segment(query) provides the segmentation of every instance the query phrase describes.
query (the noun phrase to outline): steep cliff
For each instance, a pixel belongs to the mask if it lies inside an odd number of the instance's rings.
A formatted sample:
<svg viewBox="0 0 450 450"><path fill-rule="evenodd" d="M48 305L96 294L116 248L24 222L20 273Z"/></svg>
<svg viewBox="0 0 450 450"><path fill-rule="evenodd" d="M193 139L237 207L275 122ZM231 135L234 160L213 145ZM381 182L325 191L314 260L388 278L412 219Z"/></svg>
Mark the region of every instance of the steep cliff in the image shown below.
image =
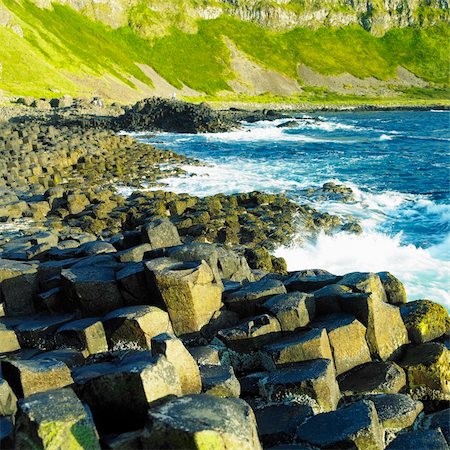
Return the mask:
<svg viewBox="0 0 450 450"><path fill-rule="evenodd" d="M448 87L449 0L104 0L0 0L0 89L7 94L54 95L63 92L85 95L95 93L116 99L131 100L153 94L171 95L175 92L190 97L197 95L261 94L322 96L328 92L353 95L379 96L405 92L413 88Z"/></svg>

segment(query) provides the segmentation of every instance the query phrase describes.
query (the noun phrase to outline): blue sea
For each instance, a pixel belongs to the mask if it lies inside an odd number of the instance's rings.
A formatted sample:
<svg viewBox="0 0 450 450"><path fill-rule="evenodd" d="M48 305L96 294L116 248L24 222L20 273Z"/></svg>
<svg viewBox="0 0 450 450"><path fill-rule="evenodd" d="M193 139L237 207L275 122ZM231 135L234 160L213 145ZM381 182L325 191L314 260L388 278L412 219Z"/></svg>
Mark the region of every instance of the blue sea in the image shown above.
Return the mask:
<svg viewBox="0 0 450 450"><path fill-rule="evenodd" d="M206 163L205 167L187 166L188 176L180 178L168 178L164 180L166 190L200 196L258 190L269 192L283 192L298 203L309 203L317 209L342 216L352 216L358 219L363 227L363 235L357 236L342 232L331 236L322 234L299 245L295 238L291 246L278 248L276 254L287 260L289 270L320 268L339 274L355 271L390 271L405 283L409 300L424 298L435 300L450 308L450 236L449 232L450 206L449 150L450 146L450 113L443 111L395 111L391 112L358 112L324 113L290 115L283 119L242 124L241 130L226 133L195 135L161 133L149 135L142 133L135 136L143 141L199 159ZM345 204L335 201L313 201L305 193L305 189L319 187L329 181L346 184L354 190L355 202ZM292 128L280 127L283 123L294 119L298 123Z"/></svg>

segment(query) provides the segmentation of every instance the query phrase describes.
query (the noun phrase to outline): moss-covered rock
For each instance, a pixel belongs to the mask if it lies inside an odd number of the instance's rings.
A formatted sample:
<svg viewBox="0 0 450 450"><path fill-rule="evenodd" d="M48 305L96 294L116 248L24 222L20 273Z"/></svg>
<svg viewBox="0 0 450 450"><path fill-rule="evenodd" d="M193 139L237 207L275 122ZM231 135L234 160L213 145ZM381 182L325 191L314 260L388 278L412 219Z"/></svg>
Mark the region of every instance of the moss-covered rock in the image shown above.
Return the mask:
<svg viewBox="0 0 450 450"><path fill-rule="evenodd" d="M450 331L450 319L447 310L441 305L429 300L417 300L408 303L401 307L401 315L407 329L410 340L415 343L424 343L435 339Z"/></svg>

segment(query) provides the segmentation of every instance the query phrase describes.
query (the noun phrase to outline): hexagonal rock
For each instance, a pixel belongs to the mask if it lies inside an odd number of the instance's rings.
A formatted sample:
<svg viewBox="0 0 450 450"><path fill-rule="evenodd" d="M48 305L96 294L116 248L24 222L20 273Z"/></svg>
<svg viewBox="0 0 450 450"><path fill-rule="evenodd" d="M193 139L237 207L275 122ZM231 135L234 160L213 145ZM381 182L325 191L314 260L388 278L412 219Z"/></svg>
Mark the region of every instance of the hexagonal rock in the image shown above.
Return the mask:
<svg viewBox="0 0 450 450"><path fill-rule="evenodd" d="M429 343L409 345L406 349L399 363L404 369L407 375L408 385L411 389L424 386L430 389L440 391L446 395L450 395L450 352L443 344L431 342L427 342Z"/></svg>
<svg viewBox="0 0 450 450"><path fill-rule="evenodd" d="M285 287L281 281L269 278L264 278L259 281L248 283L239 289L226 295L224 302L229 309L237 313L242 317L247 317L251 315L255 315L260 309L261 304L270 297L279 294L284 294L287 292Z"/></svg>
<svg viewBox="0 0 450 450"><path fill-rule="evenodd" d="M16 333L22 348L37 348L41 350L51 350L55 348L55 342L54 335L56 331L62 324L66 323L75 318L75 314L57 314L53 315L48 315L40 316L24 319L16 328Z"/></svg>
<svg viewBox="0 0 450 450"><path fill-rule="evenodd" d="M139 262L143 261L145 253L150 251L154 248L149 244L140 244L140 245L129 248L118 253L117 256L118 261L124 263L135 262Z"/></svg>
<svg viewBox="0 0 450 450"><path fill-rule="evenodd" d="M224 398L229 397L234 397L239 398L241 391L240 384L235 375L233 368L227 365L201 365L200 369L202 385L202 392L206 394Z"/></svg>
<svg viewBox="0 0 450 450"><path fill-rule="evenodd" d="M154 306L142 305L137 306L130 306L113 311L106 315L102 320L109 346L112 349L124 349L128 348L139 349L147 349L151 348L151 339L156 336L162 333L169 333L173 332L168 313Z"/></svg>
<svg viewBox="0 0 450 450"><path fill-rule="evenodd" d="M61 273L61 278L65 294L73 307L80 310L85 317L89 317L102 315L119 308L123 306L123 300L118 286L116 281L115 270L110 267L86 266L88 267L73 267L69 269L63 269Z"/></svg>
<svg viewBox="0 0 450 450"><path fill-rule="evenodd" d="M93 318L86 318L64 324L63 326L58 329L55 335L55 342L57 347L73 348L81 352L84 357L94 354L104 352L108 350L108 346L104 328L102 323L99 319Z"/></svg>
<svg viewBox="0 0 450 450"><path fill-rule="evenodd" d="M2 259L0 259L0 288L1 294L6 306L6 314L9 316L16 316L30 314L34 313L33 297L37 289L37 276L38 264Z"/></svg>
<svg viewBox="0 0 450 450"><path fill-rule="evenodd" d="M380 272L376 274L379 276L385 291L388 303L399 306L405 304L407 301L406 291L403 284L393 275L389 272Z"/></svg>
<svg viewBox="0 0 450 450"><path fill-rule="evenodd" d="M313 410L309 405L293 404L278 404L276 405L269 405L254 409L257 423L259 436L264 446L274 445L283 442L291 442L294 440L298 426L302 423L309 417L315 414Z"/></svg>
<svg viewBox="0 0 450 450"><path fill-rule="evenodd" d="M254 413L248 404L239 399L227 399L206 395L191 395L169 401L163 405L149 410L148 421L142 437L143 447L164 449L187 448L201 450L207 449L224 450L229 449L258 450L262 448L259 441Z"/></svg>
<svg viewBox="0 0 450 450"><path fill-rule="evenodd" d="M271 344L265 346L260 352L262 364L268 370L276 370L277 367L281 367L292 363L323 358L332 360L332 353L327 333L325 329L314 329L309 331L299 332L293 335L287 336L277 340Z"/></svg>
<svg viewBox="0 0 450 450"><path fill-rule="evenodd" d="M407 329L410 340L415 343L424 343L435 339L450 331L450 321L448 311L441 305L429 300L417 300L408 303L401 307L400 312Z"/></svg>
<svg viewBox="0 0 450 450"><path fill-rule="evenodd" d="M199 368L196 362L184 345L180 339L166 333L162 333L151 339L151 348L153 356L160 355L165 356L174 366L179 376L182 393L183 395L200 393L202 388L202 382Z"/></svg>
<svg viewBox="0 0 450 450"><path fill-rule="evenodd" d="M176 227L166 218L153 220L142 227L142 242L150 244L153 249L171 247L179 245L182 243Z"/></svg>
<svg viewBox="0 0 450 450"><path fill-rule="evenodd" d="M342 395L347 396L375 393L382 393L391 394L398 393L406 384L406 375L403 369L394 362L375 362L375 361L360 365L338 377L339 384Z"/></svg>
<svg viewBox="0 0 450 450"><path fill-rule="evenodd" d="M423 409L423 404L419 401L413 400L410 396L402 394L379 394L366 396L363 398L373 402L377 411L378 416L383 428L397 430L407 428L413 425L417 417Z"/></svg>
<svg viewBox="0 0 450 450"><path fill-rule="evenodd" d="M0 377L0 416L13 416L16 411L17 398L13 391L7 382L7 381Z"/></svg>
<svg viewBox="0 0 450 450"><path fill-rule="evenodd" d="M122 269L117 272L116 277L125 306L140 305L151 304L157 306L162 306L160 301L152 296L146 280L145 267L143 263L129 263Z"/></svg>
<svg viewBox="0 0 450 450"><path fill-rule="evenodd" d="M221 330L217 333L217 337L230 349L240 352L248 352L256 350L274 339L281 331L280 325L277 319L267 314L264 314L259 316L251 318L234 327Z"/></svg>
<svg viewBox="0 0 450 450"><path fill-rule="evenodd" d="M23 449L30 448L53 449L63 448L78 449L100 449L96 428L88 411L70 388L66 388L35 394L19 402L16 423L16 449Z"/></svg>
<svg viewBox="0 0 450 450"><path fill-rule="evenodd" d="M4 353L13 352L21 348L20 347L15 331L6 325L7 324L0 323L0 353Z"/></svg>
<svg viewBox="0 0 450 450"><path fill-rule="evenodd" d="M440 428L446 440L450 445L450 423L449 419L450 415L450 408L446 409L426 416L425 417L420 426L425 429L435 429Z"/></svg>
<svg viewBox="0 0 450 450"><path fill-rule="evenodd" d="M434 429L432 430L417 430L399 434L386 448L386 450L408 450L412 449L429 450L448 450L448 445L440 429Z"/></svg>
<svg viewBox="0 0 450 450"><path fill-rule="evenodd" d="M188 350L198 365L220 365L221 363L220 359L219 350L211 345L204 346L190 347Z"/></svg>
<svg viewBox="0 0 450 450"><path fill-rule="evenodd" d="M352 289L353 292L358 293L363 293L372 294L373 298L380 300L387 303L387 298L385 290L380 278L377 274L371 273L353 272L346 275L339 280L338 284L346 286Z"/></svg>
<svg viewBox="0 0 450 450"><path fill-rule="evenodd" d="M307 442L322 448L345 448L353 446L361 450L380 450L384 449L384 431L379 421L374 404L370 401L365 400L340 408L335 411L319 414L308 419L297 429L297 440Z"/></svg>
<svg viewBox="0 0 450 450"><path fill-rule="evenodd" d="M334 313L338 313L342 312L340 302L342 300L343 296L352 292L350 287L334 284L323 287L313 293L315 302L316 315L325 315Z"/></svg>
<svg viewBox="0 0 450 450"><path fill-rule="evenodd" d="M314 360L297 363L285 368L282 368L270 373L258 381L260 395L270 401L278 401L286 398L298 396L305 396L316 401L320 408L324 411L334 410L336 407L340 398L340 394L339 387L335 378L335 369L332 361L325 359Z"/></svg>
<svg viewBox="0 0 450 450"><path fill-rule="evenodd" d="M5 449L14 449L14 426L12 420L8 417L0 417L0 448Z"/></svg>
<svg viewBox="0 0 450 450"><path fill-rule="evenodd" d="M147 270L151 275L152 281L156 289L167 308L176 336L197 332L210 321L215 312L221 308L222 304L221 298L223 288L215 283L213 272L205 261L190 263L179 263L171 264L171 260L163 259L152 261L146 263Z"/></svg>
<svg viewBox="0 0 450 450"><path fill-rule="evenodd" d="M353 293L344 295L340 303L342 310L355 316L367 328L366 339L372 356L383 360L392 359L398 356L401 351L401 347L409 342L407 331L400 314L400 308L386 303L380 299L380 294L374 295L371 293ZM368 287L363 284L363 288Z"/></svg>
<svg viewBox="0 0 450 450"><path fill-rule="evenodd" d="M77 390L81 399L91 408L97 427L103 432L121 432L142 427L145 422L149 404L170 395L181 396L181 386L176 369L163 355L153 358L149 352L137 352L140 354L127 356L118 364L94 364L81 369L75 376L78 386Z"/></svg>
<svg viewBox="0 0 450 450"><path fill-rule="evenodd" d="M277 318L281 326L282 331L293 331L298 328L306 326L314 318L315 310L315 305L314 298L311 294L307 294L299 292L292 292L292 293L276 295L265 302L262 306L268 312Z"/></svg>
<svg viewBox="0 0 450 450"><path fill-rule="evenodd" d="M322 288L328 285L337 283L342 277L334 275L322 269L313 269L309 270L304 270L293 273L284 283L288 291L312 292Z"/></svg>
<svg viewBox="0 0 450 450"><path fill-rule="evenodd" d="M346 314L335 314L322 317L319 321L312 322L311 327L318 328L326 328L330 344L333 354L337 376L361 364L371 361L371 355L365 338L366 332L366 328L353 316Z"/></svg>
<svg viewBox="0 0 450 450"><path fill-rule="evenodd" d="M13 360L9 361L5 360L1 362L1 367L4 378L12 388L16 396L20 398L29 396L33 394L67 386L73 383L70 370L64 362L53 360Z"/></svg>

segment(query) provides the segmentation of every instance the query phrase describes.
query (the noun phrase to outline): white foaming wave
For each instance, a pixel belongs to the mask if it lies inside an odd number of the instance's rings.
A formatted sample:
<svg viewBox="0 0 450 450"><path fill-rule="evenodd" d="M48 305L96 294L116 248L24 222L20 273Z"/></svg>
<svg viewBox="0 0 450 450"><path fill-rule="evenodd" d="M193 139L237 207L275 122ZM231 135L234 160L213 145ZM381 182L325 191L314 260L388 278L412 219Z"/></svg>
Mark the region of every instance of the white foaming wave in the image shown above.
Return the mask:
<svg viewBox="0 0 450 450"><path fill-rule="evenodd" d="M166 177L158 181L165 186L159 186L149 187L148 190L158 190L160 189L177 193L187 193L194 196L202 196L214 195L219 193L230 194L238 192L249 192L257 190L279 193L303 188L306 185L292 180L282 179L272 176L267 172L263 175L258 171L259 165L257 164L253 165L247 161L242 164L235 162L231 164L213 164L205 166L195 166L185 165L180 167L188 173L186 176ZM129 196L129 190L122 188L122 192L126 192Z"/></svg>
<svg viewBox="0 0 450 450"><path fill-rule="evenodd" d="M379 138L380 141L389 141L394 139L394 136L385 134L382 134Z"/></svg>
<svg viewBox="0 0 450 450"><path fill-rule="evenodd" d="M445 260L445 247L440 245L427 250L410 245L404 246L400 245L400 236L390 237L382 233L370 232L359 236L342 233L331 236L321 234L315 242L310 242L301 247L281 247L276 250L276 256L285 258L290 271L312 268L322 268L338 275L356 271L363 271L372 272L389 271L399 278L405 285L409 300L424 298L432 299L450 309L450 294L447 289L450 272L450 263Z"/></svg>

